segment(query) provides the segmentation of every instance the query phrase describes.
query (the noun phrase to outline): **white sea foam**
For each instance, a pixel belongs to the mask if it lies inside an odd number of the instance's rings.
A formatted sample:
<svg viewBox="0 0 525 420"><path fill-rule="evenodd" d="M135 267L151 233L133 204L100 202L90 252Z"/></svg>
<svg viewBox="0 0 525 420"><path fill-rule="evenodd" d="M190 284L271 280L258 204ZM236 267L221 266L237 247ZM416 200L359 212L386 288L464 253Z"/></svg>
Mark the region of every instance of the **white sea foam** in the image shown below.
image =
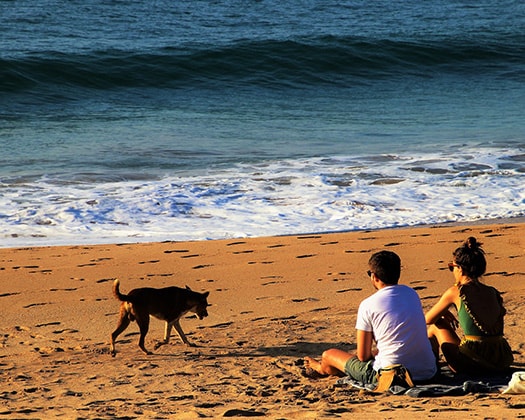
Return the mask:
<svg viewBox="0 0 525 420"><path fill-rule="evenodd" d="M484 149L451 157L437 154L386 155L357 157L339 157L276 161L250 165L246 164L196 175L170 176L154 181L131 181L96 183L65 183L43 178L36 182L17 184L0 184L0 245L6 247L64 244L195 240L383 228L455 221L470 221L525 216L525 174L523 158L501 149Z"/></svg>

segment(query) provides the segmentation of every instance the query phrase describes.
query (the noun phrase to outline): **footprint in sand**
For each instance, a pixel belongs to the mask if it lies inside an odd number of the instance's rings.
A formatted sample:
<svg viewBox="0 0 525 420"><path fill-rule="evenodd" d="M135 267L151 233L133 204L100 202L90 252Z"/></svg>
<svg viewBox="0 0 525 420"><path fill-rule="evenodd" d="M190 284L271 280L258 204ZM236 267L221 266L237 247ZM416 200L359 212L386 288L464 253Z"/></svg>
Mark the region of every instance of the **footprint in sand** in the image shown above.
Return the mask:
<svg viewBox="0 0 525 420"><path fill-rule="evenodd" d="M25 309L37 306L43 306L49 304L48 302L44 303L35 303L29 304L25 306L22 307Z"/></svg>
<svg viewBox="0 0 525 420"><path fill-rule="evenodd" d="M209 326L207 327L209 328L224 328L228 327L234 323L232 322L225 322L223 323L216 324Z"/></svg>
<svg viewBox="0 0 525 420"><path fill-rule="evenodd" d="M191 255L187 255L180 257L184 259L189 258L193 258L201 256L198 254L192 254Z"/></svg>
<svg viewBox="0 0 525 420"><path fill-rule="evenodd" d="M55 330L51 333L56 334L71 333L75 333L79 332L78 330L74 329L63 329L61 330Z"/></svg>
<svg viewBox="0 0 525 420"><path fill-rule="evenodd" d="M433 299L437 299L441 296L437 295L432 295L434 296L427 296L419 298L422 300Z"/></svg>
<svg viewBox="0 0 525 420"><path fill-rule="evenodd" d="M276 245L270 245L266 247L268 248L278 248L286 246L283 244L274 244Z"/></svg>
<svg viewBox="0 0 525 420"><path fill-rule="evenodd" d="M306 254L297 256L295 257L299 259L308 258L314 257L317 255L315 254Z"/></svg>
<svg viewBox="0 0 525 420"><path fill-rule="evenodd" d="M297 316L295 315L290 315L292 316L282 317L270 318L271 321L280 321L293 320L297 318Z"/></svg>
<svg viewBox="0 0 525 420"><path fill-rule="evenodd" d="M30 331L31 329L30 327L24 326L15 326L14 328L15 330L20 332L23 331Z"/></svg>
<svg viewBox="0 0 525 420"><path fill-rule="evenodd" d="M260 297L256 297L255 300L270 300L281 299L284 297L282 296L258 296Z"/></svg>
<svg viewBox="0 0 525 420"><path fill-rule="evenodd" d="M170 277L174 275L173 273L161 273L159 274L148 274L145 276L150 277Z"/></svg>
<svg viewBox="0 0 525 420"><path fill-rule="evenodd" d="M257 263L262 264L274 264L274 261L259 261L261 262L255 261L248 261L247 264L250 265L259 264Z"/></svg>
<svg viewBox="0 0 525 420"><path fill-rule="evenodd" d="M143 265L144 264L151 264L158 263L161 261L159 260L151 260L149 261L141 261L137 264Z"/></svg>
<svg viewBox="0 0 525 420"><path fill-rule="evenodd" d="M0 294L0 298L3 297L7 297L15 295L19 295L21 293L19 292L13 292L9 293L6 293Z"/></svg>
<svg viewBox="0 0 525 420"><path fill-rule="evenodd" d="M257 411L253 409L227 409L222 415L222 417L266 417L266 413L262 411ZM214 408L212 407L204 407L198 405L198 404L194 406L196 407L207 408ZM218 404L214 404L214 406L218 405L222 405L222 403Z"/></svg>
<svg viewBox="0 0 525 420"><path fill-rule="evenodd" d="M365 250L356 250L358 251L350 250L345 250L345 253L367 253L367 254L372 252L372 250L371 249L367 249Z"/></svg>
<svg viewBox="0 0 525 420"><path fill-rule="evenodd" d="M472 231L472 229L468 228L463 228L465 229L461 229L453 231L451 232L453 233L463 233Z"/></svg>
<svg viewBox="0 0 525 420"><path fill-rule="evenodd" d="M342 289L335 292L338 293L344 293L354 291L360 291L363 289L361 288L349 288L347 289Z"/></svg>
<svg viewBox="0 0 525 420"><path fill-rule="evenodd" d="M148 362L147 362L137 367L139 371L140 370L146 370L155 369L159 367L159 365L154 363Z"/></svg>
<svg viewBox="0 0 525 420"><path fill-rule="evenodd" d="M331 279L335 282L340 281L344 281L348 279L347 276L352 274L350 273L343 272L335 273L331 273L327 273L328 278L329 277L335 276ZM336 276L342 276L340 277L335 277ZM322 279L318 279L321 281L322 281Z"/></svg>
<svg viewBox="0 0 525 420"><path fill-rule="evenodd" d="M37 324L36 327L37 327L54 326L59 325L62 323L60 322L56 321L54 322L50 322L41 324Z"/></svg>
<svg viewBox="0 0 525 420"><path fill-rule="evenodd" d="M486 277L494 275L497 275L505 277L513 276L517 275L521 275L525 274L521 272L517 272L509 273L505 271L501 271L503 272L496 272L486 273L484 276Z"/></svg>
<svg viewBox="0 0 525 420"><path fill-rule="evenodd" d="M100 283L111 282L115 280L115 278L102 278L104 279L100 279L96 281L96 283Z"/></svg>
<svg viewBox="0 0 525 420"><path fill-rule="evenodd" d="M166 250L163 252L167 254L174 253L186 253L190 251L186 249L181 249L179 250Z"/></svg>
<svg viewBox="0 0 525 420"><path fill-rule="evenodd" d="M175 396L171 396L167 397L167 400L170 401L175 401L190 400L194 400L196 397L193 395L179 395Z"/></svg>
<svg viewBox="0 0 525 420"><path fill-rule="evenodd" d="M33 349L37 352L42 355L47 355L55 353L62 353L66 351L63 348L59 347L51 347L47 346L45 347L34 347Z"/></svg>
<svg viewBox="0 0 525 420"><path fill-rule="evenodd" d="M311 302L315 302L319 301L319 299L310 297L306 298L297 298L291 299L291 302L298 303L304 302L307 301Z"/></svg>
<svg viewBox="0 0 525 420"><path fill-rule="evenodd" d="M331 309L328 307L321 307L317 308L310 310L310 312L318 312L325 311Z"/></svg>
<svg viewBox="0 0 525 420"><path fill-rule="evenodd" d="M261 280L270 279L275 279L275 280L262 283L260 284L263 286L271 285L276 284L282 284L287 282L280 280L277 279L282 279L282 276L276 275L274 276L269 276L261 277Z"/></svg>
<svg viewBox="0 0 525 420"><path fill-rule="evenodd" d="M201 265L193 266L192 269L200 269L204 268L211 267L214 265L212 264L205 264Z"/></svg>
<svg viewBox="0 0 525 420"><path fill-rule="evenodd" d="M236 242L228 243L227 246L241 245L246 243L247 242L240 241L238 242Z"/></svg>
<svg viewBox="0 0 525 420"><path fill-rule="evenodd" d="M255 251L251 250L246 250L244 251L234 251L233 254L241 254L252 253Z"/></svg>
<svg viewBox="0 0 525 420"><path fill-rule="evenodd" d="M282 281L269 281L271 282L266 282L261 284L262 286L266 286L278 284L282 284L286 282Z"/></svg>

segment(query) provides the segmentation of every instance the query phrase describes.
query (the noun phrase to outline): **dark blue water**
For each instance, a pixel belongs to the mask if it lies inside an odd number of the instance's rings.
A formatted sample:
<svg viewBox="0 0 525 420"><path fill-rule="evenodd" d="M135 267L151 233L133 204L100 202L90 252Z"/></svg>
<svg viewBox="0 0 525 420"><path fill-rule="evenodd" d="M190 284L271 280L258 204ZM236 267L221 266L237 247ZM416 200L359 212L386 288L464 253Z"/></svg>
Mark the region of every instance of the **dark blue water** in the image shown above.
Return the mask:
<svg viewBox="0 0 525 420"><path fill-rule="evenodd" d="M460 172L456 168L470 168L468 177L493 176L488 184L510 189L504 201L505 213L491 213L492 201L485 208L471 214L465 201L478 201L479 185L457 193L456 211L445 210L438 220L519 215L524 212L522 181L525 138L525 4L521 1L323 1L95 1L0 1L0 144L0 224L5 237L26 237L25 228L56 225L67 231L109 222L101 214L119 206L83 209L82 192L64 190L78 184L82 191L124 196L119 218L136 224L127 192L131 182L155 183L175 177L191 177L177 186L175 195L216 179L216 171L230 171L220 186L213 186L208 210L194 220L204 220L237 192L247 201L246 191L258 191L257 176L270 180L293 167L287 179L298 177L314 185L322 159L343 158L355 163L332 170L344 170L355 181L352 170L366 160L371 182L389 177L382 169L422 186L407 189L407 208L421 212L420 203L408 203L445 180L412 178L415 173ZM323 228L336 229L397 225L426 221L399 213L392 222L378 223L381 213L357 217L348 207L350 222L311 220L302 203L286 204L298 211L290 222L277 215L276 227L267 232L258 228L216 232L211 227L197 237L215 237L278 232L284 225L287 231ZM411 162L442 162L442 168L414 164L408 175L395 156L407 155ZM239 189L229 188L243 170L254 175ZM170 226L149 209L143 210L150 225ZM405 193L403 182L395 183L384 197ZM158 201L161 206L177 201L174 195L162 194ZM261 224L237 214L232 218L253 227ZM50 240L63 234L48 227L42 235ZM169 216L177 219L178 212L188 218L187 204ZM357 191L342 189L335 195L359 195ZM186 197L191 209L202 197ZM290 198L296 190L290 180L290 190L282 194ZM323 198L316 207L334 202L333 198ZM77 214L73 220L59 216L66 212ZM389 205L382 201L373 205L383 210ZM250 199L267 200L263 192ZM336 181L348 187L352 181Z"/></svg>

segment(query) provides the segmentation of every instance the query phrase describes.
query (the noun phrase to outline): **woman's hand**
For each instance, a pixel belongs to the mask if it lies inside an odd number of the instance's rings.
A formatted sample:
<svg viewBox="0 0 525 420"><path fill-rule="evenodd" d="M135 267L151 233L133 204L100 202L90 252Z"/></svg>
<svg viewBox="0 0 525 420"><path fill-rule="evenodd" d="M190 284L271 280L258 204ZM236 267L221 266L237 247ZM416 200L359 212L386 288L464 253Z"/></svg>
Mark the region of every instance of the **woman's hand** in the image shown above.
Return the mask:
<svg viewBox="0 0 525 420"><path fill-rule="evenodd" d="M440 324L448 329L454 330L458 328L459 324L459 323L456 317L447 308L447 310L443 312L441 317L436 323L436 324Z"/></svg>

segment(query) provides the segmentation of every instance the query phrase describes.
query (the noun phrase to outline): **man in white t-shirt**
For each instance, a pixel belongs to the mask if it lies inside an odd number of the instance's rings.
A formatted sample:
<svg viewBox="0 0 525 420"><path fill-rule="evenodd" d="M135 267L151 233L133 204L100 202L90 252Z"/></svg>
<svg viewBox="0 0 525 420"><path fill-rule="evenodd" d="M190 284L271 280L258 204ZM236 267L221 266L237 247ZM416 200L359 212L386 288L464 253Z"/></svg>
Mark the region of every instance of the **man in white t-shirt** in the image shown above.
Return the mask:
<svg viewBox="0 0 525 420"><path fill-rule="evenodd" d="M306 369L321 375L339 375L344 373L361 382L371 384L376 382L378 370L394 364L401 364L407 368L415 381L424 381L432 378L437 372L436 360L427 335L427 328L421 302L416 292L410 287L398 284L401 268L401 262L398 255L390 251L381 251L372 255L368 263L369 267L368 275L376 292L361 302L358 311L356 326L357 334L357 349L355 355L339 349L331 349L324 351L320 362L310 357L305 357L304 362ZM377 350L372 349L375 340Z"/></svg>

